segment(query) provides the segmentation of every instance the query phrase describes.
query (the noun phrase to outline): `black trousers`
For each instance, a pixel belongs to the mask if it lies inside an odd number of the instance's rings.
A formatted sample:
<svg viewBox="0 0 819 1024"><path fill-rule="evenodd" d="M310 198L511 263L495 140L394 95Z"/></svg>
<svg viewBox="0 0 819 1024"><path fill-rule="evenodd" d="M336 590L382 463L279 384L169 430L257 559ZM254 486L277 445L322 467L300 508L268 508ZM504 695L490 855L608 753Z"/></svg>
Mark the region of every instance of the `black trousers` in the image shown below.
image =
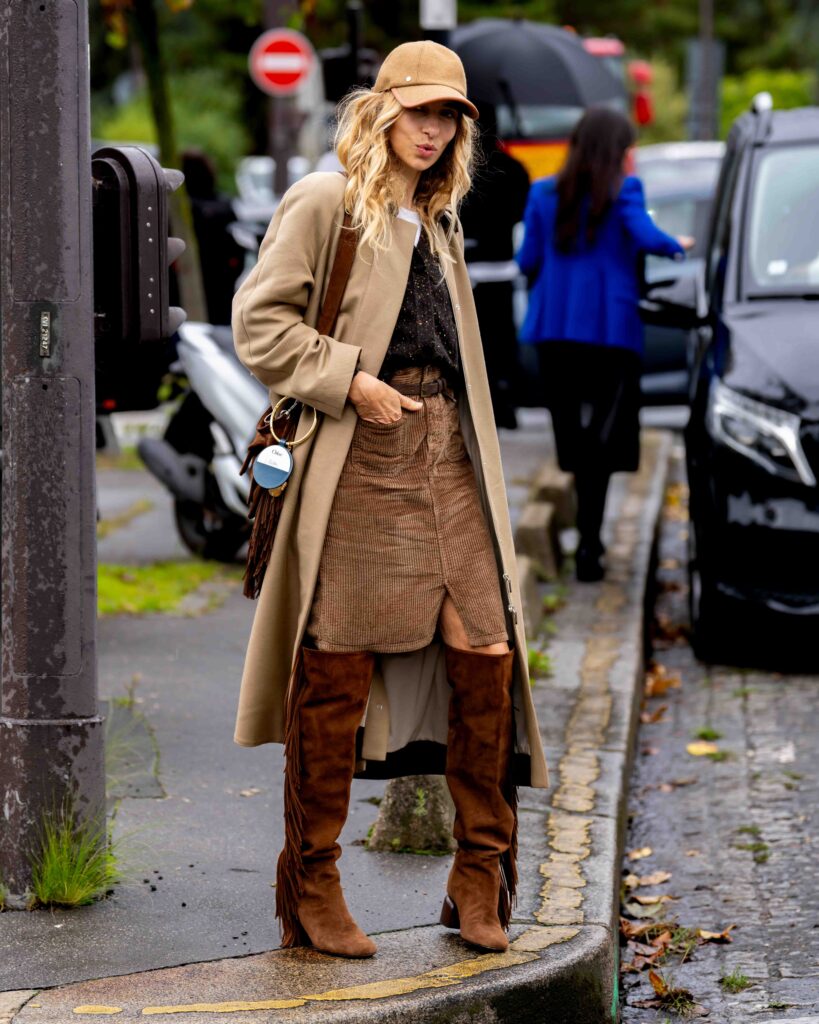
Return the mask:
<svg viewBox="0 0 819 1024"><path fill-rule="evenodd" d="M571 341L553 340L538 344L540 382L544 401L551 413L559 464L563 470L574 473L578 508L577 523L582 545L594 553L602 553L600 533L611 472L636 470L639 463L639 384L641 361L637 354L624 348Z"/></svg>

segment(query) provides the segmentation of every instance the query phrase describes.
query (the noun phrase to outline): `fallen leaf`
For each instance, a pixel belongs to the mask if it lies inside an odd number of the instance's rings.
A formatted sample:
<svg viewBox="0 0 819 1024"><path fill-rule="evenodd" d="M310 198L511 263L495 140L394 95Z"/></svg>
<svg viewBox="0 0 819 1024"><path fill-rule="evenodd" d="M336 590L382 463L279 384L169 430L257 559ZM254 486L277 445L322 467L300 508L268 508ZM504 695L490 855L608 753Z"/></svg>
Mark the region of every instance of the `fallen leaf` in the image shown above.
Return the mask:
<svg viewBox="0 0 819 1024"><path fill-rule="evenodd" d="M644 906L650 906L655 904L673 901L678 898L666 894L660 895L639 895L639 894L632 897L635 901Z"/></svg>
<svg viewBox="0 0 819 1024"><path fill-rule="evenodd" d="M664 911L664 902L659 902L649 905L643 905L639 902L630 902L625 904L624 911L634 918L641 919L653 918Z"/></svg>
<svg viewBox="0 0 819 1024"><path fill-rule="evenodd" d="M685 851L685 856L689 857L700 856L702 851L695 849L690 849Z"/></svg>
<svg viewBox="0 0 819 1024"><path fill-rule="evenodd" d="M672 876L671 872L663 871L657 871L650 875L642 876L638 879L639 886L649 886L661 884L669 880Z"/></svg>
<svg viewBox="0 0 819 1024"><path fill-rule="evenodd" d="M624 886L629 890L637 888L641 884L639 878L634 874L631 873L624 877L623 882Z"/></svg>
<svg viewBox="0 0 819 1024"><path fill-rule="evenodd" d="M668 710L668 705L662 705L652 712L642 712L640 716L640 722L644 724L654 724L662 720L666 711Z"/></svg>
<svg viewBox="0 0 819 1024"><path fill-rule="evenodd" d="M240 790L239 795L243 797L251 797L259 794L263 792L260 788L254 787L249 788Z"/></svg>
<svg viewBox="0 0 819 1024"><path fill-rule="evenodd" d="M631 921L627 918L620 918L620 935L625 939L638 939L653 927L652 925L641 925L635 921Z"/></svg>
<svg viewBox="0 0 819 1024"><path fill-rule="evenodd" d="M665 666L660 663L651 661L649 665L644 682L644 692L647 697L659 696L671 689L680 687L681 681L679 674L669 674Z"/></svg>
<svg viewBox="0 0 819 1024"><path fill-rule="evenodd" d="M666 998L671 990L665 980L656 972L652 970L653 971L649 971L649 980L656 994L662 998Z"/></svg>
<svg viewBox="0 0 819 1024"><path fill-rule="evenodd" d="M733 941L732 937L729 933L736 926L732 924L719 933L715 932L707 931L703 929L697 929L696 935L704 942L720 942L729 943Z"/></svg>
<svg viewBox="0 0 819 1024"><path fill-rule="evenodd" d="M628 859L632 861L642 859L651 855L653 851L651 847L647 847L637 848L629 851L627 855Z"/></svg>
<svg viewBox="0 0 819 1024"><path fill-rule="evenodd" d="M709 741L696 741L688 744L686 748L687 752L693 756L705 756L711 754L717 753L719 749L716 743Z"/></svg>
<svg viewBox="0 0 819 1024"><path fill-rule="evenodd" d="M627 944L628 949L642 956L652 956L656 954L657 950L654 946L638 942L634 940L629 940Z"/></svg>
<svg viewBox="0 0 819 1024"><path fill-rule="evenodd" d="M627 939L639 938L645 934L656 926L653 922L643 923L639 923L635 921L631 921L621 916L620 919L620 930L622 935Z"/></svg>
<svg viewBox="0 0 819 1024"><path fill-rule="evenodd" d="M687 638L688 629L685 623L673 622L670 616L664 613L658 613L655 618L652 628L655 638L671 643L676 643Z"/></svg>
<svg viewBox="0 0 819 1024"><path fill-rule="evenodd" d="M670 945L672 941L672 933L667 930L650 940L651 945L664 948Z"/></svg>
<svg viewBox="0 0 819 1024"><path fill-rule="evenodd" d="M642 748L640 752L642 756L654 756L660 753L659 748L652 746L647 746Z"/></svg>
<svg viewBox="0 0 819 1024"><path fill-rule="evenodd" d="M676 788L679 787L684 787L695 784L698 780L697 777L689 777L685 778L672 779L670 784Z"/></svg>
<svg viewBox="0 0 819 1024"><path fill-rule="evenodd" d="M672 558L667 558L659 561L659 568L666 570L675 570L680 567L680 563L678 559Z"/></svg>

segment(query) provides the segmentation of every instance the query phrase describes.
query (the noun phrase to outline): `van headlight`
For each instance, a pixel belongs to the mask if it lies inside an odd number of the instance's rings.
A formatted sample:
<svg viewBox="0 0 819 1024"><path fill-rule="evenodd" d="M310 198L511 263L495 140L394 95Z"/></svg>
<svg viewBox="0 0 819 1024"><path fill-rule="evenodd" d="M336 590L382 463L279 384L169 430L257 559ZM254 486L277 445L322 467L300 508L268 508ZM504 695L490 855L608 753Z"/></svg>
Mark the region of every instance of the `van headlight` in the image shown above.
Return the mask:
<svg viewBox="0 0 819 1024"><path fill-rule="evenodd" d="M799 437L801 417L752 399L728 387L720 381L715 381L710 389L706 419L707 428L714 440L721 443L754 461L773 474L810 486L816 486L816 478L805 456Z"/></svg>

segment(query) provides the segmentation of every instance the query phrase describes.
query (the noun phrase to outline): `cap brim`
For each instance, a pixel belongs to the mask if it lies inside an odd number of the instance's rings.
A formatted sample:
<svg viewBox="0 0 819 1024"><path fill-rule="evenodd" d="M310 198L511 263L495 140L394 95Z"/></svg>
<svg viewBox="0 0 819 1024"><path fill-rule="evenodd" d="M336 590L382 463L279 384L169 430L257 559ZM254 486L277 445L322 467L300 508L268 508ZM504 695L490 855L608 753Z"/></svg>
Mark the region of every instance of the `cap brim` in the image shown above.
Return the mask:
<svg viewBox="0 0 819 1024"><path fill-rule="evenodd" d="M457 103L469 117L476 120L479 116L478 109L456 89L443 85L411 85L407 86L395 87L390 90L401 105L406 108L412 108L427 103L438 101L451 101Z"/></svg>

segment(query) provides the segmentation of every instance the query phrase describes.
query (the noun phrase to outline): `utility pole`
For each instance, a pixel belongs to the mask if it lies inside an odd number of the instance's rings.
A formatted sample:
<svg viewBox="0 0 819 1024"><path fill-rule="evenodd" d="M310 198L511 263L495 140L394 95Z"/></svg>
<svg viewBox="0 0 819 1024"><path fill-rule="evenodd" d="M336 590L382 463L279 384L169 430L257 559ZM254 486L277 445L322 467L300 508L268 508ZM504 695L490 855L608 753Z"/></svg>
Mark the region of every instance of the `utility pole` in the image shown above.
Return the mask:
<svg viewBox="0 0 819 1024"><path fill-rule="evenodd" d="M92 237L87 0L0 0L0 308L2 312L2 556L0 712L0 878L13 894L20 895L30 883L29 852L36 844L44 818L68 801L78 821L94 822L104 835L105 793L102 719L98 713L96 679L96 595L94 342L92 289Z"/></svg>
<svg viewBox="0 0 819 1024"><path fill-rule="evenodd" d="M275 161L275 167L273 188L275 195L282 196L289 186L288 161L294 150L295 137L297 130L297 112L295 108L295 99L291 96L279 96L268 99L268 127L269 153ZM288 17L296 11L294 0L265 0L265 29L270 29L287 27Z"/></svg>

